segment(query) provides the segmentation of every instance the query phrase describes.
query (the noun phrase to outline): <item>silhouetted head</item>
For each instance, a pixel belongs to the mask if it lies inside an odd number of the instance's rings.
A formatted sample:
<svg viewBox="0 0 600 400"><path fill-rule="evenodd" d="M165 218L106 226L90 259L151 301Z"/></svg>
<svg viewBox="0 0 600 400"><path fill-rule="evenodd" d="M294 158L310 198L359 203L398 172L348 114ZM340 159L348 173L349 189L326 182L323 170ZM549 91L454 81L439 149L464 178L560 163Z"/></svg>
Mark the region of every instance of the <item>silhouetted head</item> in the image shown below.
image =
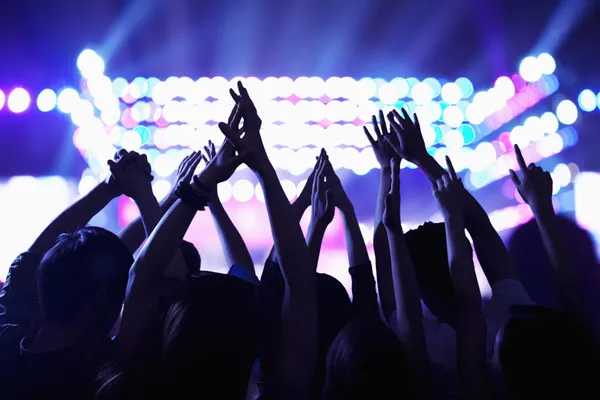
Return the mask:
<svg viewBox="0 0 600 400"><path fill-rule="evenodd" d="M417 395L413 370L410 366L405 350L393 332L377 318L356 320L348 324L338 335L330 347L327 356L326 381L323 393L323 397L328 400L341 399L348 400L357 399L396 399L400 398L415 399Z"/></svg>
<svg viewBox="0 0 600 400"><path fill-rule="evenodd" d="M452 319L454 296L454 291L450 275L447 252L445 228L444 223L427 223L405 233L405 239L408 251L414 267L421 294L422 299L426 306L436 317L441 322L452 323Z"/></svg>
<svg viewBox="0 0 600 400"><path fill-rule="evenodd" d="M553 281L550 274L549 261L541 239L540 232L536 222L532 220L514 230L509 242L508 248L517 267L523 284L533 301L544 306L555 308L560 308L560 303L558 299ZM559 216L559 225L562 232L562 239L567 243L578 271L581 285L591 305L600 300L600 271L597 261L593 242L588 233L568 218Z"/></svg>
<svg viewBox="0 0 600 400"><path fill-rule="evenodd" d="M45 253L40 264L38 274L38 291L42 314L42 322L64 327L85 326L91 333L106 336L115 322L121 310L128 278L129 270L133 262L133 257L126 247L116 235L104 229L95 227L86 227L71 233L60 235L55 245Z"/></svg>
<svg viewBox="0 0 600 400"><path fill-rule="evenodd" d="M179 393L187 396L204 395L208 398L244 398L252 366L257 354L257 299L255 286L239 278L221 274L209 274L196 278L190 279L190 286L181 300L174 303L168 311L164 325L162 366L161 364L162 377L167 393Z"/></svg>
<svg viewBox="0 0 600 400"><path fill-rule="evenodd" d="M200 271L201 267L201 257L198 251L195 246L191 243L183 240L180 246L180 250L185 261L187 267L190 274L194 274Z"/></svg>
<svg viewBox="0 0 600 400"><path fill-rule="evenodd" d="M516 306L511 309L511 317L497 334L495 348L495 363L501 368L510 398L583 398L589 396L590 385L594 385L598 370L596 353L589 338L565 313L540 306ZM589 393L582 397L575 393L585 393Z"/></svg>

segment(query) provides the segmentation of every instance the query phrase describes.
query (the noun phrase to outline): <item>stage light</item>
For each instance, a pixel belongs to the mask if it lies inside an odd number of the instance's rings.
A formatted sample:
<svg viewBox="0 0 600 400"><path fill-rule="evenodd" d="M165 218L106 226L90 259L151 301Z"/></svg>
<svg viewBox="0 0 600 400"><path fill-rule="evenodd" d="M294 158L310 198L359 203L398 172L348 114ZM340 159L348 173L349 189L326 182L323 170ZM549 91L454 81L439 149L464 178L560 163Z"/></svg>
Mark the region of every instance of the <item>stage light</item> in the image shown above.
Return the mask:
<svg viewBox="0 0 600 400"><path fill-rule="evenodd" d="M369 78L361 78L357 83L357 96L359 96L361 101L369 100L377 95L377 85L373 79Z"/></svg>
<svg viewBox="0 0 600 400"><path fill-rule="evenodd" d="M413 86L412 93L412 97L418 104L425 105L429 104L432 100L434 96L433 89L427 83L421 82Z"/></svg>
<svg viewBox="0 0 600 400"><path fill-rule="evenodd" d="M72 88L65 88L58 94L57 101L57 107L61 112L66 113L70 113L79 101L80 99L78 92Z"/></svg>
<svg viewBox="0 0 600 400"><path fill-rule="evenodd" d="M397 94L399 99L401 99L406 98L409 94L411 87L406 79L402 78L395 78L389 83L392 85L397 88Z"/></svg>
<svg viewBox="0 0 600 400"><path fill-rule="evenodd" d="M9 109L14 113L21 113L25 111L29 106L31 101L29 93L25 89L21 88L16 88L9 94L7 104Z"/></svg>
<svg viewBox="0 0 600 400"><path fill-rule="evenodd" d="M234 183L232 189L232 194L234 199L240 202L246 202L252 199L254 195L254 186L249 180L241 179Z"/></svg>
<svg viewBox="0 0 600 400"><path fill-rule="evenodd" d="M467 124L465 125L461 125L458 129L458 130L462 135L463 136L464 144L471 144L475 139L475 132L472 126Z"/></svg>
<svg viewBox="0 0 600 400"><path fill-rule="evenodd" d="M443 120L448 126L452 128L456 128L460 126L464 121L464 117L462 111L456 106L448 106L443 112Z"/></svg>
<svg viewBox="0 0 600 400"><path fill-rule="evenodd" d="M442 99L446 102L450 104L457 104L461 100L462 94L460 87L454 82L448 82L442 87L441 94Z"/></svg>
<svg viewBox="0 0 600 400"><path fill-rule="evenodd" d="M554 181L561 187L565 187L571 183L571 172L569 168L566 164L560 163L554 167L552 174Z"/></svg>
<svg viewBox="0 0 600 400"><path fill-rule="evenodd" d="M547 75L553 74L556 68L556 63L554 59L550 54L546 53L541 53L543 54L538 55L537 59L539 66L539 68L542 74Z"/></svg>
<svg viewBox="0 0 600 400"><path fill-rule="evenodd" d="M573 102L569 100L564 100L559 103L556 110L556 114L560 122L566 125L571 125L577 120L578 114L577 108Z"/></svg>
<svg viewBox="0 0 600 400"><path fill-rule="evenodd" d="M77 60L77 66L81 73L84 78L89 79L94 77L103 75L105 68L105 64L103 60L95 51L89 49L85 49L79 56Z"/></svg>
<svg viewBox="0 0 600 400"><path fill-rule="evenodd" d="M232 186L230 182L225 181L217 185L217 195L221 202L226 202L230 200L232 196Z"/></svg>
<svg viewBox="0 0 600 400"><path fill-rule="evenodd" d="M461 97L464 99L471 97L474 91L474 89L473 85L470 80L464 77L463 77L456 79L455 83L459 88L461 92Z"/></svg>
<svg viewBox="0 0 600 400"><path fill-rule="evenodd" d="M539 140L545 135L544 128L544 124L540 117L535 116L531 116L524 122L523 126L529 139L534 142Z"/></svg>
<svg viewBox="0 0 600 400"><path fill-rule="evenodd" d="M496 93L504 100L507 100L513 97L515 93L515 88L514 84L511 79L505 76L500 76L496 81L494 87L496 89Z"/></svg>
<svg viewBox="0 0 600 400"><path fill-rule="evenodd" d="M45 89L40 92L37 98L37 106L40 111L44 112L48 112L52 110L56 107L57 97L56 93L51 89Z"/></svg>
<svg viewBox="0 0 600 400"><path fill-rule="evenodd" d="M532 56L528 56L522 61L519 68L519 72L522 78L527 82L534 82L538 80L542 77L542 72L540 63L538 59Z"/></svg>
<svg viewBox="0 0 600 400"><path fill-rule="evenodd" d="M579 106L583 111L590 112L596 109L597 105L597 99L595 93L588 89L584 89L579 95L578 100Z"/></svg>

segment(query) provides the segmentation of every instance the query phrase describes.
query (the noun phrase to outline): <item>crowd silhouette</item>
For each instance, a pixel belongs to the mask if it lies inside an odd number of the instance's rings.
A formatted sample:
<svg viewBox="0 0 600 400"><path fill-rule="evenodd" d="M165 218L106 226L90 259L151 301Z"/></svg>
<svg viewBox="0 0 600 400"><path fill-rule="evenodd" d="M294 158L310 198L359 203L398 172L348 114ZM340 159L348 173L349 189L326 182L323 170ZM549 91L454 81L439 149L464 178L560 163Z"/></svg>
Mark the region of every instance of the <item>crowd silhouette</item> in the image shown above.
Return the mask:
<svg viewBox="0 0 600 400"><path fill-rule="evenodd" d="M381 168L374 222L375 265L373 269L353 206L323 149L302 192L290 205L261 140L261 119L244 85L230 91L235 103L228 121L217 125L225 137L220 148L210 141L203 151L193 152L180 163L172 193L159 204L152 191L152 171L145 155L121 150L109 162L110 176L58 215L11 266L0 296L0 389L3 399L146 399L150 398L261 399L502 399L595 399L598 364L597 303L600 271L589 236L570 221L557 215L552 205L552 177L535 164L527 164L518 146L513 147L520 171L509 171L513 182L536 219L516 230L507 249L481 205L464 187L448 157L444 169L427 153L417 115L411 117L405 109L373 117L372 129L363 128ZM263 190L274 243L259 280L247 246L218 199L217 184L227 181L242 163L255 174ZM404 159L417 165L431 181L432 196L444 219L406 232L402 228L401 198L412 194L401 188L400 162ZM229 269L227 275L202 271L198 249L182 239L197 212L211 212ZM336 278L316 272L321 244L337 207L343 220L352 290L351 297ZM86 224L112 200L122 195L132 198L141 216L117 234ZM474 250L492 290L491 299L482 299L473 261ZM300 219L310 207L310 224L306 238L299 225Z"/></svg>

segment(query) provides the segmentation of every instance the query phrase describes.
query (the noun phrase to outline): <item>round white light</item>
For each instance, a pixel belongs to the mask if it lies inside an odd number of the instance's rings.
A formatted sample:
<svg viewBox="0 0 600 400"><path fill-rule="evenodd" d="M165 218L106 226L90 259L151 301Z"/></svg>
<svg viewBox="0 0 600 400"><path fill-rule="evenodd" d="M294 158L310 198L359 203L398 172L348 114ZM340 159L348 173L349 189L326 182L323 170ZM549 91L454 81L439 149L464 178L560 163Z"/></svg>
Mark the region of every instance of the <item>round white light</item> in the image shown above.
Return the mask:
<svg viewBox="0 0 600 400"><path fill-rule="evenodd" d="M578 114L577 108L573 102L569 100L564 100L559 103L556 112L556 114L560 122L566 125L571 125L577 120Z"/></svg>
<svg viewBox="0 0 600 400"><path fill-rule="evenodd" d="M8 95L8 107L12 112L16 113L20 113L24 112L28 108L31 101L29 93L25 89L21 88L16 88Z"/></svg>

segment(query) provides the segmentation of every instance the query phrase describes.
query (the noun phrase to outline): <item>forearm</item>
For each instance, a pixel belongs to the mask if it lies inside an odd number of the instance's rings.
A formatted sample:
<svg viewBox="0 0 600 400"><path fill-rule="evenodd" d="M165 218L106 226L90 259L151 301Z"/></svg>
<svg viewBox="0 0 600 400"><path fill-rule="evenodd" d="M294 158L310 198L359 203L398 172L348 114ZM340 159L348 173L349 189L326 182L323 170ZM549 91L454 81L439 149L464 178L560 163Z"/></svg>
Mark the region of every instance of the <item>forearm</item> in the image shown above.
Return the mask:
<svg viewBox="0 0 600 400"><path fill-rule="evenodd" d="M472 257L471 247L465 235L464 221L460 218L449 218L445 222L448 258L452 282L455 292L459 307L463 310L477 311L481 311L481 295L477 280Z"/></svg>
<svg viewBox="0 0 600 400"><path fill-rule="evenodd" d="M559 298L566 312L577 319L581 323L592 329L596 329L595 325L591 320L586 301L583 296L579 279L567 242L562 239L559 222L550 203L543 207L533 207L533 212L540 231L542 241L549 259L551 270L549 271L554 280Z"/></svg>
<svg viewBox="0 0 600 400"><path fill-rule="evenodd" d="M392 271L396 310L396 319L397 333L400 340L407 348L421 379L424 378L427 357L424 331L422 323L422 311L420 297L420 293L412 263L405 244L403 234L400 229L396 230L388 229L388 238L390 245L390 251L392 263Z"/></svg>
<svg viewBox="0 0 600 400"><path fill-rule="evenodd" d="M95 215L100 211L115 197L108 185L102 182L86 195L82 197L65 210L46 227L27 251L35 253L44 253L54 245L57 238L60 234L74 231L85 226L90 220Z"/></svg>
<svg viewBox="0 0 600 400"><path fill-rule="evenodd" d="M118 235L123 243L128 247L132 254L136 252L139 247L148 236L141 215L120 231ZM161 216L165 214L178 198L173 196L169 196L160 203Z"/></svg>
<svg viewBox="0 0 600 400"><path fill-rule="evenodd" d="M390 168L382 168L380 174L380 180L375 211L374 226L373 247L375 255L375 263L377 279L377 284L382 311L387 321L392 314L395 308L394 290L393 283L389 243L386 229L382 221L385 204L385 197L389 192L391 187Z"/></svg>
<svg viewBox="0 0 600 400"><path fill-rule="evenodd" d="M238 265L242 266L250 270L254 273L254 265L249 252L243 239L228 215L221 202L216 198L210 203L210 211L214 221L223 248L226 261L229 266Z"/></svg>
<svg viewBox="0 0 600 400"><path fill-rule="evenodd" d="M275 250L286 284L290 285L311 286L315 284L316 275L307 271L314 271L316 268L307 268L311 261L305 240L297 219L291 211L291 207L277 177L275 170L271 166L258 175L265 197L274 243Z"/></svg>
<svg viewBox="0 0 600 400"><path fill-rule="evenodd" d="M501 238L492 225L486 212L477 200L473 197L471 193L467 192L465 197L464 212L465 225L472 239L479 260L486 277L491 285L503 279L510 279L519 280L518 274L516 268L508 251ZM427 175L433 183L446 172L433 157L428 156L417 162L417 164Z"/></svg>
<svg viewBox="0 0 600 400"><path fill-rule="evenodd" d="M342 210L342 215L344 222L344 229L347 252L349 264L350 266L354 266L368 263L370 262L367 250L353 206L349 205Z"/></svg>
<svg viewBox="0 0 600 400"><path fill-rule="evenodd" d="M311 265L313 265L315 270L316 270L318 266L318 262L322 243L326 229L326 225L322 224L317 221L311 221L307 234L306 241L311 261Z"/></svg>
<svg viewBox="0 0 600 400"><path fill-rule="evenodd" d="M292 213L296 218L298 222L299 224L306 210L310 205L310 204L307 205L302 202L299 202L297 199L295 202L291 204ZM273 246L268 256L268 258L273 262L277 262L277 255Z"/></svg>

